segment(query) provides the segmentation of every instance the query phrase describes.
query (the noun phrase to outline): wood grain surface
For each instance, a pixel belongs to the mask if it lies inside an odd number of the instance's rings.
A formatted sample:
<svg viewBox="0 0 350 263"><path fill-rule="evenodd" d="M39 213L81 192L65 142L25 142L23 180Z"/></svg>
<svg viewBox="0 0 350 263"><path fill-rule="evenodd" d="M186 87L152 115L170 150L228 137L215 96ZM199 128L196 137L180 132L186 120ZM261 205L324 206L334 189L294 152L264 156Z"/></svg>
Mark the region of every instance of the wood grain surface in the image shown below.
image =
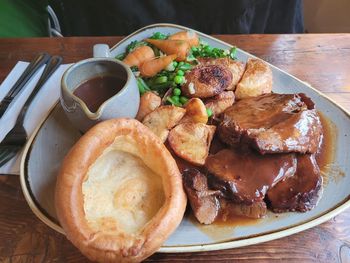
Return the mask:
<svg viewBox="0 0 350 263"><path fill-rule="evenodd" d="M350 111L350 34L308 34L306 35L222 35L216 37L241 48L269 62L308 83L329 96ZM244 261L253 262L272 262L276 261L295 262L350 262L350 209L321 225L300 233L281 239L242 248L208 252L176 254L162 254L158 253L149 258L146 262L240 262ZM71 244L63 235L57 233L39 221L31 211L25 201L21 190L18 176L0 175L0 262L89 262ZM74 37L72 38L39 38L17 39L0 39L0 81L1 83L18 60L30 61L39 51L46 51L50 53L63 56L65 63L75 62L92 56L92 46L97 43L106 43L111 46L119 41L122 37Z"/></svg>

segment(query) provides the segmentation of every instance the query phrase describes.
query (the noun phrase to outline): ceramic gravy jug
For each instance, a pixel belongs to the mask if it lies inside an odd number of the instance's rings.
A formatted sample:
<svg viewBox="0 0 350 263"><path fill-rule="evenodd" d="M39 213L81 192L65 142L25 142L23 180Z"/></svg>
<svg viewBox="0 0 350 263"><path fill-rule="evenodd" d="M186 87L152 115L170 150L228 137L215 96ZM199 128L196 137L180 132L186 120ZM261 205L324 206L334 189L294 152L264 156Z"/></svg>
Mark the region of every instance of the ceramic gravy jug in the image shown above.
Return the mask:
<svg viewBox="0 0 350 263"><path fill-rule="evenodd" d="M129 67L123 63L113 58L90 58L76 63L66 70L61 81L61 91L60 102L66 114L74 126L81 131L84 132L98 122L109 119L126 117L129 118L135 118L139 107L140 97L135 77ZM85 99L81 99L86 96L77 96L78 93L74 91L84 83L95 78L114 77L122 80L121 86L115 94L103 101L96 111L92 110ZM95 90L92 96L101 96L101 92ZM99 89L99 85L95 85L94 89ZM100 81L96 79L96 82Z"/></svg>

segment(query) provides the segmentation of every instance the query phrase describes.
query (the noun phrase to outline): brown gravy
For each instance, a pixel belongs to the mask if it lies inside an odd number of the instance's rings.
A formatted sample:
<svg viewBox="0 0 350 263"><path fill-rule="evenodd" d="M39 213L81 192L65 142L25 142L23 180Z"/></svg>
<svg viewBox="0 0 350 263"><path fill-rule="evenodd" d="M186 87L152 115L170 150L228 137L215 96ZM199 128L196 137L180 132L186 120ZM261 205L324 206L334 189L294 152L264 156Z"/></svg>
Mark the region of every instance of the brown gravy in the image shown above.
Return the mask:
<svg viewBox="0 0 350 263"><path fill-rule="evenodd" d="M319 152L316 157L317 162L321 171L321 172L325 173L327 172L329 168L329 164L333 161L335 153L335 144L337 135L337 131L335 126L325 115L318 111L322 125L323 131L323 138L321 146Z"/></svg>
<svg viewBox="0 0 350 263"><path fill-rule="evenodd" d="M80 99L84 101L88 108L92 112L96 112L101 105L107 100L112 97L116 94L122 89L126 82L127 81L116 76L110 76L106 75L104 76L98 76L90 79L82 83L74 90L73 94L80 98Z"/></svg>

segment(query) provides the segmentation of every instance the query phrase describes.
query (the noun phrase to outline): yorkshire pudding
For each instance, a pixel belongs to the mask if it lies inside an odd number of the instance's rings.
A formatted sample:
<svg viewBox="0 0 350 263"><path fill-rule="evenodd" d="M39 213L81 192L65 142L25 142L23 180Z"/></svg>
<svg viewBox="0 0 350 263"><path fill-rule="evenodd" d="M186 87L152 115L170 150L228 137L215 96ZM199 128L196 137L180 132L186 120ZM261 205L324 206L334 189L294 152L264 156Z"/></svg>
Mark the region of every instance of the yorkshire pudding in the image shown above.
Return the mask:
<svg viewBox="0 0 350 263"><path fill-rule="evenodd" d="M154 253L177 227L182 219L186 206L186 197L183 189L181 175L174 159L160 140L146 127L136 120L126 119L115 119L100 123L91 129L77 142L64 159L57 181L55 199L58 218L69 240L86 256L91 260L102 262L139 262Z"/></svg>

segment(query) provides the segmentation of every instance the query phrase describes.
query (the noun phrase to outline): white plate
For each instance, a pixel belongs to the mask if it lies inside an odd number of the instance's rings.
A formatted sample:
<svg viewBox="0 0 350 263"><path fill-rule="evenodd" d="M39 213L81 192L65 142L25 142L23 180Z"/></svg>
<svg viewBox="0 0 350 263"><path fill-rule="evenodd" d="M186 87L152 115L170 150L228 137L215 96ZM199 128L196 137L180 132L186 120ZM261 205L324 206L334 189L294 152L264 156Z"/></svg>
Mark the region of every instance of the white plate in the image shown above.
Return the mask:
<svg viewBox="0 0 350 263"><path fill-rule="evenodd" d="M200 226L193 220L186 216L178 228L158 251L161 252L183 252L204 251L222 249L244 246L263 242L293 234L304 230L326 221L340 213L350 206L350 167L348 146L350 145L350 116L345 110L321 93L301 81L271 65L274 80L273 91L279 93L306 93L315 103L318 109L336 125L338 134L337 139L334 143L335 153L334 160L327 176L328 181L325 185L323 196L316 208L306 213L291 213L277 214L269 213L266 219L257 220L252 224L244 224L231 227L223 226ZM57 221L53 202L56 177L61 161L70 148L81 135L72 127L58 103L55 108L51 111L27 143L21 164L21 184L26 199L34 213L46 224L59 232L64 233ZM144 39L151 36L153 32L174 33L181 30L188 29L180 26L168 24L157 24L148 26L139 30L127 37L112 48L110 52L112 56L124 52L125 48L131 41ZM230 49L230 45L207 35L198 32L200 38L215 47ZM238 48L237 59L244 61L253 56L243 51ZM331 176L340 174L344 176Z"/></svg>

